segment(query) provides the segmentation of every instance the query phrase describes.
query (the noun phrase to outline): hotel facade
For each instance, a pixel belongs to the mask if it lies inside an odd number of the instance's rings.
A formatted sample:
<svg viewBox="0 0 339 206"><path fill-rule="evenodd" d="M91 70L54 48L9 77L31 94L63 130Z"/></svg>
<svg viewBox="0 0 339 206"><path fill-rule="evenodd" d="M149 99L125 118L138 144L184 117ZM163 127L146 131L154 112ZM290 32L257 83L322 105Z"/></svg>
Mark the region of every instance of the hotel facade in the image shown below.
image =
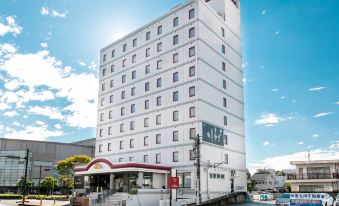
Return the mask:
<svg viewBox="0 0 339 206"><path fill-rule="evenodd" d="M158 189L167 187L167 179L170 169L176 169L176 174L179 178L179 187L194 191L197 187L197 174L194 144L194 139L199 135L201 139L200 151L201 157L200 181L202 193L246 191L246 166L242 55L240 25L240 2L236 0L192 0L177 6L164 15L100 50L100 62L98 112L95 159L87 165L76 168L76 175L91 177L85 179L87 188L101 184L110 189L125 191L137 185L139 189Z"/></svg>

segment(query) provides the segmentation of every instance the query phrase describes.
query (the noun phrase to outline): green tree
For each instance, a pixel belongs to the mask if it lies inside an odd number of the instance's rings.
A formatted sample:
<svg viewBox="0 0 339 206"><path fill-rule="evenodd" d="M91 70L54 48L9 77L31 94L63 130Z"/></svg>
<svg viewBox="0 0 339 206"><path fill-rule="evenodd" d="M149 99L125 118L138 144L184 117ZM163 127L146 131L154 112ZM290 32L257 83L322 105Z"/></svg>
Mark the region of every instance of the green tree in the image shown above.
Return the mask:
<svg viewBox="0 0 339 206"><path fill-rule="evenodd" d="M24 180L25 179L21 178L17 181L16 185L20 187L22 187L24 184ZM32 182L30 180L26 180L26 187L29 188L32 186Z"/></svg>
<svg viewBox="0 0 339 206"><path fill-rule="evenodd" d="M51 176L48 176L44 178L41 182L41 186L46 189L50 191L58 185L58 180L55 178Z"/></svg>
<svg viewBox="0 0 339 206"><path fill-rule="evenodd" d="M70 157L63 160L58 161L57 166L57 170L60 175L65 176L71 176L74 166L78 164L85 164L91 161L93 159L85 155L75 155L77 156Z"/></svg>
<svg viewBox="0 0 339 206"><path fill-rule="evenodd" d="M67 188L72 188L73 186L73 179L71 177L67 176L61 176L60 179L62 181L61 186Z"/></svg>
<svg viewBox="0 0 339 206"><path fill-rule="evenodd" d="M291 192L291 184L288 182L287 181L284 185L284 188L286 192Z"/></svg>

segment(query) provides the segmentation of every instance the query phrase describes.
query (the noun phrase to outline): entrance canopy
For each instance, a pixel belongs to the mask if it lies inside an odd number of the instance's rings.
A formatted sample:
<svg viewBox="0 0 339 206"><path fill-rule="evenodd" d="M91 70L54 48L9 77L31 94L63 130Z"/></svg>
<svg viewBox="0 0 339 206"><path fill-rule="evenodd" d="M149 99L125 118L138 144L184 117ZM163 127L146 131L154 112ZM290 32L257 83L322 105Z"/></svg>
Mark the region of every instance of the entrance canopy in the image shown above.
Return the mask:
<svg viewBox="0 0 339 206"><path fill-rule="evenodd" d="M163 173L169 173L171 167L167 166L159 165L144 164L132 162L124 163L123 162L119 163L113 163L109 160L105 158L96 158L98 159L94 159L86 165L76 167L75 170L76 175L88 175L92 174L111 173L125 172L134 171L142 172Z"/></svg>

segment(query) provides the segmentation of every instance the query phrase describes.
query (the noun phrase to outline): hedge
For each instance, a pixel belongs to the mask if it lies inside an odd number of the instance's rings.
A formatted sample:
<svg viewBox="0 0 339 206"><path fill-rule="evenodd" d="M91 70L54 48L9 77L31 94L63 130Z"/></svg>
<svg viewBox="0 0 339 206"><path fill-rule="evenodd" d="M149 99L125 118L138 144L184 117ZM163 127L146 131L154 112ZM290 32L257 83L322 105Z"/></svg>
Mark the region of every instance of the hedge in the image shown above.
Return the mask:
<svg viewBox="0 0 339 206"><path fill-rule="evenodd" d="M49 200L58 200L65 201L69 200L69 197L64 195L46 195L26 195L26 198L29 199L35 199L40 200L38 199ZM16 194L0 194L0 199L22 199L22 195Z"/></svg>
<svg viewBox="0 0 339 206"><path fill-rule="evenodd" d="M0 199L20 199L23 197L21 195L17 194L0 194Z"/></svg>

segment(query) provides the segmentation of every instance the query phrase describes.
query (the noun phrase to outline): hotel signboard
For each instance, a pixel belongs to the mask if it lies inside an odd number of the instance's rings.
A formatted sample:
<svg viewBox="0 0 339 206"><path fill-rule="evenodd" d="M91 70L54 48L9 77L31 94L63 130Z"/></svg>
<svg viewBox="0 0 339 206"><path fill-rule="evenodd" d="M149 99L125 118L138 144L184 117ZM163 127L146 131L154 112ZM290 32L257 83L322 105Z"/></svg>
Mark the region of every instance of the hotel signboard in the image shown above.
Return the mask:
<svg viewBox="0 0 339 206"><path fill-rule="evenodd" d="M204 122L202 122L202 141L217 145L222 146L224 145L224 131L223 129L212 125Z"/></svg>

